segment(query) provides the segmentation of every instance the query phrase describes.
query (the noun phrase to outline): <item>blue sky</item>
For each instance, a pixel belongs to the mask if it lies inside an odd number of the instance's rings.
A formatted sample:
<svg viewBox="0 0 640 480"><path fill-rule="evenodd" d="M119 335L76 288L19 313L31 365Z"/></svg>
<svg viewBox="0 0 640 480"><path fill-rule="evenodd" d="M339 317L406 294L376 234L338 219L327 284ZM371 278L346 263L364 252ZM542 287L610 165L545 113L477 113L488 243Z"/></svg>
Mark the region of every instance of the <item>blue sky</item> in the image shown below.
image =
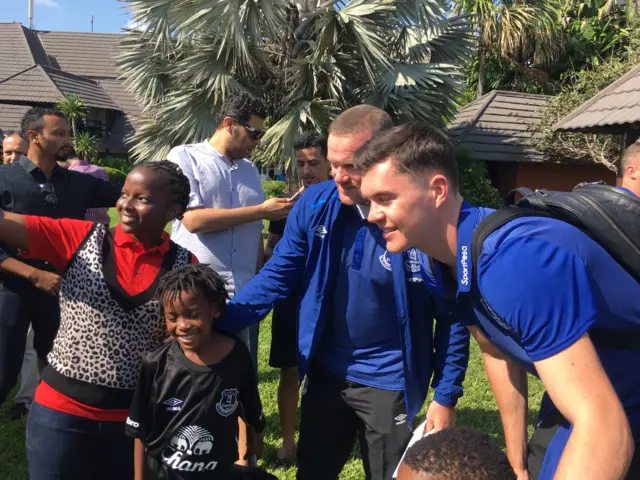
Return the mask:
<svg viewBox="0 0 640 480"><path fill-rule="evenodd" d="M94 31L104 33L118 33L128 22L128 13L123 9L124 4L115 0L34 0L34 28L41 30L66 31L91 31L91 14L95 14ZM0 22L10 22L17 21L28 27L28 0L1 0L0 15Z"/></svg>

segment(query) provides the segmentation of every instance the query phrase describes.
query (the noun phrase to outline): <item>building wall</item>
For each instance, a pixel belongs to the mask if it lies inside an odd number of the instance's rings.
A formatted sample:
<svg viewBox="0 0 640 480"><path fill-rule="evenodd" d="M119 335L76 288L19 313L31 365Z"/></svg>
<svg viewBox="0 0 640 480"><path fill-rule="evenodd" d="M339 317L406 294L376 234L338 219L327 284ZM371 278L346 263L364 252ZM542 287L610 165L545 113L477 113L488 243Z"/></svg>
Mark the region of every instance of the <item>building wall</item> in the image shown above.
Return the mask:
<svg viewBox="0 0 640 480"><path fill-rule="evenodd" d="M565 165L546 163L535 163L489 162L488 169L492 182L502 195L506 196L511 189L519 187L527 187L531 189L543 189L565 191L571 191L579 182L593 182L602 180L611 185L616 185L616 174L602 165Z"/></svg>

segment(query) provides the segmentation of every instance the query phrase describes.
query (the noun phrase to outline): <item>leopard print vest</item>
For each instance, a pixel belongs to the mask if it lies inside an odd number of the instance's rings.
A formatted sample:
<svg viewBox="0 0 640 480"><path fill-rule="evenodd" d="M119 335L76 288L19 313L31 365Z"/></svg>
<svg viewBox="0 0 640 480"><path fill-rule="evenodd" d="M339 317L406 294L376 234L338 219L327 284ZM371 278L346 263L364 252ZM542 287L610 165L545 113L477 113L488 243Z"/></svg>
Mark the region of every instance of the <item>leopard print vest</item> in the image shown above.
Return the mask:
<svg viewBox="0 0 640 480"><path fill-rule="evenodd" d="M97 386L130 390L136 387L139 371L143 356L161 345L167 334L164 320L161 315L158 303L153 297L157 281L165 271L181 267L190 262L191 256L187 250L173 243L153 284L146 291L132 297L127 295L116 280L113 258L113 234L103 225L96 224L89 233L69 264L60 293L61 322L52 350L48 356L49 365L58 375Z"/></svg>

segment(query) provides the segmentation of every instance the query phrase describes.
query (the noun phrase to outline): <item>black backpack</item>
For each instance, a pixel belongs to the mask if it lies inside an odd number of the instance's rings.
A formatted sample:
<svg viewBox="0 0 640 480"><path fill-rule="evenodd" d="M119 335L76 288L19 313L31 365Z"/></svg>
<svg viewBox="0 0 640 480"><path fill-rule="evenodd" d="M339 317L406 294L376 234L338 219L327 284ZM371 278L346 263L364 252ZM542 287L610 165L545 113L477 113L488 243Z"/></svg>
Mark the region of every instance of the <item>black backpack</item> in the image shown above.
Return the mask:
<svg viewBox="0 0 640 480"><path fill-rule="evenodd" d="M514 219L525 216L544 216L558 219L573 225L581 230L598 243L628 272L640 282L640 198L614 187L599 182L578 184L572 192L565 192L541 190L532 191L523 187L512 191L505 201L506 207L498 210L482 220L474 232L472 243L472 260L475 269L485 239L494 231ZM516 202L515 198L518 193L524 196Z"/></svg>
<svg viewBox="0 0 640 480"><path fill-rule="evenodd" d="M516 218L527 216L542 216L558 219L571 224L578 228L599 244L629 273L640 283L640 198L619 189L599 182L578 184L572 192L538 190L534 191L524 188L513 190L505 200L506 207L498 210L484 218L475 229L472 240L472 259L473 271L477 273L477 265L484 241L491 233ZM640 330L619 330L590 328L589 333L595 345L608 348L640 350ZM477 282L473 282L475 294L480 295ZM516 202L517 193L524 195Z"/></svg>

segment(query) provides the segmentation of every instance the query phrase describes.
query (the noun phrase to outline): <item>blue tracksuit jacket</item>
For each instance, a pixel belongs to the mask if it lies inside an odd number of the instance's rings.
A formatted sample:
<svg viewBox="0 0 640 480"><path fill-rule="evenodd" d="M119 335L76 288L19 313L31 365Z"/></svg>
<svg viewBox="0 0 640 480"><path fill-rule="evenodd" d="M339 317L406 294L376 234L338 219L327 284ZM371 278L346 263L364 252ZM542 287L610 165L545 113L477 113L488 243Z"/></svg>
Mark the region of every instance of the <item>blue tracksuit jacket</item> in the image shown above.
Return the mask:
<svg viewBox="0 0 640 480"><path fill-rule="evenodd" d="M298 201L289 216L283 237L277 244L273 256L257 276L241 289L228 305L227 312L217 327L237 332L263 319L276 304L289 296L297 286L302 291L299 309L298 362L301 377L305 375L320 341L328 317L331 313L331 301L337 266L341 260L343 217L339 212L346 208L339 200L335 183L331 180L308 188ZM454 317L455 302L445 304L443 298L435 301L428 293L419 272L414 275L419 265L414 256L406 254L388 254L391 263L398 325L400 329L403 352L404 390L409 424L421 408L427 395L430 380L433 376L434 399L443 406L454 406L462 393L462 384L468 360L469 336L466 327ZM434 316L438 319L434 333Z"/></svg>

